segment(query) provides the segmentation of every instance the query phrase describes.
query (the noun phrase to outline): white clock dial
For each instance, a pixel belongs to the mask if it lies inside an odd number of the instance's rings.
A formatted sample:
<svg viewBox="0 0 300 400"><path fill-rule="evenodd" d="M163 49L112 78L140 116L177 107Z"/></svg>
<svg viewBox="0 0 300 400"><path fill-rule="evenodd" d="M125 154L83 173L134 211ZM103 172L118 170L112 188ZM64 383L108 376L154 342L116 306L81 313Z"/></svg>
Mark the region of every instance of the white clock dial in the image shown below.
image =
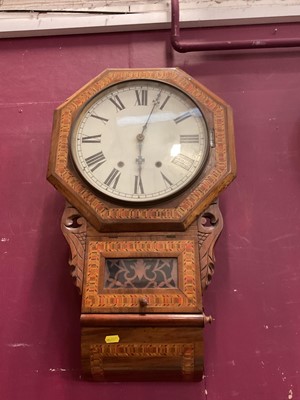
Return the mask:
<svg viewBox="0 0 300 400"><path fill-rule="evenodd" d="M159 81L147 80L129 80L112 86L99 93L85 105L74 125L71 138L71 154L78 171L86 181L101 193L116 199L132 202L150 202L168 197L178 192L191 183L203 168L209 151L207 126L203 114L194 101L183 92L175 87Z"/></svg>

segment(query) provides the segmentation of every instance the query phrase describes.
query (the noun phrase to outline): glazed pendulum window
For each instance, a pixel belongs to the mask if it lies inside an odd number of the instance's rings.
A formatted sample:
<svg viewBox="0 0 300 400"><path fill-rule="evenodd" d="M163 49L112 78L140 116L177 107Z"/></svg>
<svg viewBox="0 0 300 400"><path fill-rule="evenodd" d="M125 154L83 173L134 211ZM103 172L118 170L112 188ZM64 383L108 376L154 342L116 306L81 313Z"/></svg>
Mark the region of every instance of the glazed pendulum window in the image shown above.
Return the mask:
<svg viewBox="0 0 300 400"><path fill-rule="evenodd" d="M177 288L178 273L177 272L178 258L110 258L105 260L105 273L104 288L109 289L131 289L168 289Z"/></svg>

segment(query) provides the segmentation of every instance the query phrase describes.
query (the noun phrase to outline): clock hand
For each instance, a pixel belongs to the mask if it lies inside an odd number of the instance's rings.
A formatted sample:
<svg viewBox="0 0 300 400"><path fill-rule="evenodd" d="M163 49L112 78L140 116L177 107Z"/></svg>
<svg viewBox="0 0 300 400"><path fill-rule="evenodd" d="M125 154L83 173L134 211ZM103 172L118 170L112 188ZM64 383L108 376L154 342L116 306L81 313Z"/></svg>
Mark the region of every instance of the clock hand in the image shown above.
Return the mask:
<svg viewBox="0 0 300 400"><path fill-rule="evenodd" d="M142 129L142 131L141 133L137 135L137 139L140 143L141 142L143 141L145 136L144 137L144 132L145 132L148 125L150 119L154 110L159 103L159 101L162 91L162 89L161 89L158 94L156 98L153 102L153 105L149 115Z"/></svg>
<svg viewBox="0 0 300 400"><path fill-rule="evenodd" d="M145 160L142 156L142 141L139 141L138 144L138 157L136 159L137 165L138 163L138 176L139 182L141 181L141 177L142 165L143 164Z"/></svg>
<svg viewBox="0 0 300 400"><path fill-rule="evenodd" d="M145 132L147 128L150 119L152 115L154 110L159 103L159 100L162 92L162 88L153 102L153 104L152 108L144 125L143 126L142 131L141 133L137 135L138 147L138 156L136 159L136 161L138 165L138 171L139 181L141 180L141 176L142 166L145 160L142 156L142 144L144 140L145 136Z"/></svg>

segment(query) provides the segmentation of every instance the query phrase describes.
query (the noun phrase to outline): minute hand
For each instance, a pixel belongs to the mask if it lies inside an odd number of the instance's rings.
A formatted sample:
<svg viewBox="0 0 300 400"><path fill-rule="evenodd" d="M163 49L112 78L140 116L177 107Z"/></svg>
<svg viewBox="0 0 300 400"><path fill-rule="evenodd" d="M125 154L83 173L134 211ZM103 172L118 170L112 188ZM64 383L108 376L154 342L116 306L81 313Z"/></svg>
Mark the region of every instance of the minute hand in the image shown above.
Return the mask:
<svg viewBox="0 0 300 400"><path fill-rule="evenodd" d="M142 132L136 136L139 141L143 141L144 137L144 133L146 129L153 112L155 108L159 103L159 101L161 94L162 90L161 89L157 96L155 100L153 101L153 105L149 115L142 129Z"/></svg>

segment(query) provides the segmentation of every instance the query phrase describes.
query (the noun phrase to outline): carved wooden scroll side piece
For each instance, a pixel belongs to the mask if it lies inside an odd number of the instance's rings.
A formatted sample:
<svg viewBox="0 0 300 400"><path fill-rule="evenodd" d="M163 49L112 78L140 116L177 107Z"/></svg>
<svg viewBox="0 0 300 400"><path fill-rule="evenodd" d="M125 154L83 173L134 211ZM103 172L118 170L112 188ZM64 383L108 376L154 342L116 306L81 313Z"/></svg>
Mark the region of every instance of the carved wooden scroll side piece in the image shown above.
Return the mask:
<svg viewBox="0 0 300 400"><path fill-rule="evenodd" d="M75 282L76 288L77 286L81 295L82 289L84 268L84 264L85 254L87 222L79 213L76 208L75 208L67 202L62 218L61 223L61 228L64 235L70 247L71 255L70 254L69 265L72 267L71 274Z"/></svg>
<svg viewBox="0 0 300 400"><path fill-rule="evenodd" d="M200 258L201 273L201 282L202 290L206 289L209 284L210 284L214 270L215 257L214 254L214 247L219 236L223 228L223 219L219 207L217 199L201 214L198 220L198 238Z"/></svg>

